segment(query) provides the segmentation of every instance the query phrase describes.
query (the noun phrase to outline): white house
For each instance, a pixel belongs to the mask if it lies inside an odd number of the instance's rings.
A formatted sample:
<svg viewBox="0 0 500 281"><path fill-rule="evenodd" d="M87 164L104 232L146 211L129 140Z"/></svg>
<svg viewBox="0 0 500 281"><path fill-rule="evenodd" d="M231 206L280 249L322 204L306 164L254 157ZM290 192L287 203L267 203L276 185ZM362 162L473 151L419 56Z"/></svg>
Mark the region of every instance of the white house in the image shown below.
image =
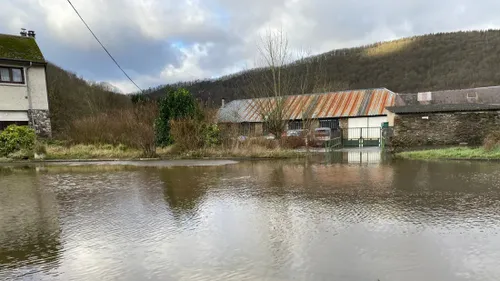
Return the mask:
<svg viewBox="0 0 500 281"><path fill-rule="evenodd" d="M33 31L21 32L21 36L0 34L0 131L11 124L28 125L35 129L39 136L47 137L51 137L51 126L50 121L46 77L46 62L35 40L35 35Z"/></svg>

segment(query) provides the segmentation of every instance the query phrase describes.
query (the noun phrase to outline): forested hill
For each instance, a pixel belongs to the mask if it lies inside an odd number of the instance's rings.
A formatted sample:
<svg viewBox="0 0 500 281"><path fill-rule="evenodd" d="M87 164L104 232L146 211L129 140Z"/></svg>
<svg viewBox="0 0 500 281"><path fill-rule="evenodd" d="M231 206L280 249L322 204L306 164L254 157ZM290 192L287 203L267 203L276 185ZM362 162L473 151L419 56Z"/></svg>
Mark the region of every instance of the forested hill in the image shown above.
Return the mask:
<svg viewBox="0 0 500 281"><path fill-rule="evenodd" d="M331 51L311 58L303 62L291 66L300 69L308 69L307 64L313 64L319 61L326 80L327 90L359 89L385 87L393 91L402 93L422 91L452 89L496 85L500 85L500 30L490 30L488 31L474 31L432 34L419 36L354 48ZM263 74L264 69L240 73L214 80L195 81L157 87L148 90L147 93L157 96L164 94L166 87L185 87L200 99L218 101L223 97L230 99L249 97L249 81L256 81L255 77ZM315 91L314 85L309 85L308 91Z"/></svg>
<svg viewBox="0 0 500 281"><path fill-rule="evenodd" d="M122 108L132 104L128 96L111 92L107 88L101 84L95 83L91 83L53 64L48 63L47 68L47 84L51 116L52 128L56 136L63 135L73 121L83 117L110 110L117 108Z"/></svg>

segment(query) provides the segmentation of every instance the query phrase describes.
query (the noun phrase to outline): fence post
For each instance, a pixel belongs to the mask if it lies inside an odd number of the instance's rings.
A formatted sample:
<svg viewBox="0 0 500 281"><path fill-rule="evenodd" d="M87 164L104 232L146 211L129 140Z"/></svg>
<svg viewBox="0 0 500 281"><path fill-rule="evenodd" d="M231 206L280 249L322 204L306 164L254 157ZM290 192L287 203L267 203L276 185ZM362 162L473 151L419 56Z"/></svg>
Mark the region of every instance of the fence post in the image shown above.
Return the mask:
<svg viewBox="0 0 500 281"><path fill-rule="evenodd" d="M385 146L385 141L383 137L383 130L385 129L381 128L380 130L379 141L379 145L381 148L383 150Z"/></svg>
<svg viewBox="0 0 500 281"><path fill-rule="evenodd" d="M359 146L361 149L363 146L363 129L362 127L358 128L360 129L360 133Z"/></svg>

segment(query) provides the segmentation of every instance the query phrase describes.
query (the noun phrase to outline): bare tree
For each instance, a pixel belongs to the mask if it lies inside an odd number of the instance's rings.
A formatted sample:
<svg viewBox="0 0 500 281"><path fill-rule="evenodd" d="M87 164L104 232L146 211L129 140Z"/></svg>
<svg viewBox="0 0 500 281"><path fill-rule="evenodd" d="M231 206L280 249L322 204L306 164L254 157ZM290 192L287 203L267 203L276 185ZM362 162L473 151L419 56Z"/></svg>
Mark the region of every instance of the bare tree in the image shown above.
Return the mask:
<svg viewBox="0 0 500 281"><path fill-rule="evenodd" d="M249 95L254 98L255 108L259 113L268 131L279 138L286 127L291 111L287 102L286 95L321 93L347 88L343 83L336 83L327 73L325 56L311 56L311 51L297 50L290 48L287 36L281 29L277 31L268 31L261 39L258 49L259 59L256 63L261 73L249 72ZM315 124L314 107L314 101L307 104L299 105L301 109L302 127L307 133L310 139ZM306 104L308 99L303 99Z"/></svg>
<svg viewBox="0 0 500 281"><path fill-rule="evenodd" d="M269 31L261 38L261 42L258 46L259 57L258 66L263 69L262 75L255 75L251 76L250 87L250 95L255 98L255 108L259 113L267 130L279 139L286 127L287 121L285 102L286 102L286 96L294 92L292 77L293 79L292 71L286 68L296 59L289 48L288 40L283 30L277 31Z"/></svg>

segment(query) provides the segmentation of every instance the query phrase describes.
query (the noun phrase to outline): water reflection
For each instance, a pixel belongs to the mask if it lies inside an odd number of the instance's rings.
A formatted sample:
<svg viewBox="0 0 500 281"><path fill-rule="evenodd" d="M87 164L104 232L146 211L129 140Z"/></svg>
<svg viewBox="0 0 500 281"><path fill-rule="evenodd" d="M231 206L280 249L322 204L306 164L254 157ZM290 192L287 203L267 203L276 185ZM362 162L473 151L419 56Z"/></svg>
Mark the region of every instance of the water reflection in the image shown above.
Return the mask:
<svg viewBox="0 0 500 281"><path fill-rule="evenodd" d="M1 168L0 174L0 267L15 268L20 276L26 272L33 270L42 270L47 271L57 267L61 247L60 236L60 227L58 217L57 199L50 193L44 190L44 179L32 170L16 170Z"/></svg>
<svg viewBox="0 0 500 281"><path fill-rule="evenodd" d="M346 151L335 151L325 154L325 161L328 163L356 164L376 164L386 162L389 160L389 155L381 151L377 148L373 149L350 149Z"/></svg>
<svg viewBox="0 0 500 281"><path fill-rule="evenodd" d="M498 280L500 276L500 211L500 165L491 163L387 161L383 158L356 157L341 152L336 160L325 158L298 160L249 162L215 167L124 167L114 166L44 167L40 169L8 170L0 171L0 279L25 277L35 280L360 280Z"/></svg>
<svg viewBox="0 0 500 281"><path fill-rule="evenodd" d="M159 169L159 177L163 184L164 199L173 213L178 219L180 215L187 215L187 217L192 217L197 210L210 184L217 180L217 167L179 167L175 168Z"/></svg>

